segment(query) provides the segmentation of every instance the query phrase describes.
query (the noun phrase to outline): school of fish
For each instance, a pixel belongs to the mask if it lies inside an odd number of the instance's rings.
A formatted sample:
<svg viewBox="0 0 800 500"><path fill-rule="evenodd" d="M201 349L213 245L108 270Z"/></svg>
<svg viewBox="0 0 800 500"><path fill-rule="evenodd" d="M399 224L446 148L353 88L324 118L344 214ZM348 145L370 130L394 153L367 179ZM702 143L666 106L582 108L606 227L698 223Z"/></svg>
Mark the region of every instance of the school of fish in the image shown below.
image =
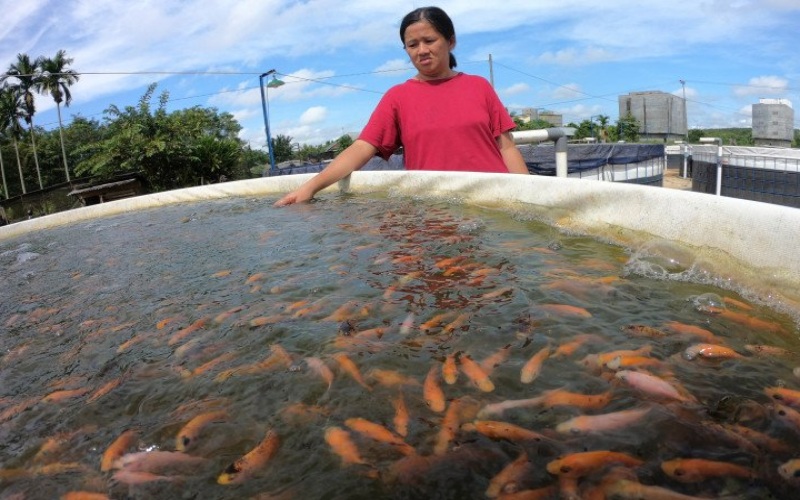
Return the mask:
<svg viewBox="0 0 800 500"><path fill-rule="evenodd" d="M211 265L194 281L225 284L213 301L194 294L140 306L146 319L136 319L121 303L86 317L81 293L45 306L32 295L19 300L37 305L2 311L0 348L0 497L83 499L126 498L311 498L324 492L331 498L457 498L578 499L795 498L800 485L800 341L793 323L734 294L714 289L701 298L666 299L677 305L652 315L625 316L610 305L617 301L643 302L649 299L626 269L623 251L571 258L570 244L585 245L581 238L561 237L558 245L522 234L488 241L482 225L447 208L382 206L364 212L359 222L336 223L347 240L331 242L337 251L319 253L324 272L291 266L285 255L257 268ZM264 231L249 238L264 251L281 235ZM79 291L86 274L76 271L66 279ZM112 255L97 266L119 267L119 258ZM23 376L33 368L42 372L33 383ZM61 345L57 351L41 350L45 341ZM222 249L235 250L234 237Z"/></svg>

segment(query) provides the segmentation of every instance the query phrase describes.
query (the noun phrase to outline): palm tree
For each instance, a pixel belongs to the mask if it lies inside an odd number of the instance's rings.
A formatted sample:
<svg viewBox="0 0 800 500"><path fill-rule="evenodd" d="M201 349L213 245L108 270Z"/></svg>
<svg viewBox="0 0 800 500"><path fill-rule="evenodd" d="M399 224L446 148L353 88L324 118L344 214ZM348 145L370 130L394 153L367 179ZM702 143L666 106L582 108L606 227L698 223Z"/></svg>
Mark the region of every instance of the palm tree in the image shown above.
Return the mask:
<svg viewBox="0 0 800 500"><path fill-rule="evenodd" d="M79 80L79 75L73 70L66 68L73 62L73 58L67 58L65 50L59 50L53 58L40 57L37 61L41 73L39 79L35 84L36 90L42 94L50 94L57 105L57 109L59 125L59 131L63 161L67 182L71 181L66 156L60 107L62 101L67 108L70 104L72 99L69 87Z"/></svg>
<svg viewBox="0 0 800 500"><path fill-rule="evenodd" d="M23 195L26 191L19 153L18 140L21 135L21 127L19 122L25 115L24 105L20 96L16 89L4 83L0 90L0 132L9 131L13 142L18 166L21 185ZM4 187L6 186L5 179L5 174L3 170ZM8 193L6 187L6 196L8 199Z"/></svg>
<svg viewBox="0 0 800 500"><path fill-rule="evenodd" d="M25 111L24 119L28 123L30 132L35 166L36 168L40 189L43 189L36 147L33 119L35 112L35 102L32 90L35 86L39 78L39 74L37 65L38 61L32 62L27 54L17 54L17 62L10 65L5 75L0 77L0 81L4 81L10 77L15 78L17 82L13 85L21 96L23 100Z"/></svg>

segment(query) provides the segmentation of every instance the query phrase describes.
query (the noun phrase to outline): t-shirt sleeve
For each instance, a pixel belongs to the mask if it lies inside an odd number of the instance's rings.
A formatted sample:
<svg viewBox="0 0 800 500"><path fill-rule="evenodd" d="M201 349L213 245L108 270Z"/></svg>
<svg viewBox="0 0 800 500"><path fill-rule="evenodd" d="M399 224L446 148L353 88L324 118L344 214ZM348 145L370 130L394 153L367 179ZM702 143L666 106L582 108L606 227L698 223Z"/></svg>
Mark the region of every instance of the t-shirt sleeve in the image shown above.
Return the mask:
<svg viewBox="0 0 800 500"><path fill-rule="evenodd" d="M387 161L394 152L402 145L400 133L398 113L396 111L396 102L391 91L384 95L371 115L369 121L357 139L363 140L374 146L378 151L378 155Z"/></svg>
<svg viewBox="0 0 800 500"><path fill-rule="evenodd" d="M503 133L515 129L516 125L508 112L503 105L495 91L487 81L486 83L486 93L487 105L489 112L491 130L494 137L497 138Z"/></svg>

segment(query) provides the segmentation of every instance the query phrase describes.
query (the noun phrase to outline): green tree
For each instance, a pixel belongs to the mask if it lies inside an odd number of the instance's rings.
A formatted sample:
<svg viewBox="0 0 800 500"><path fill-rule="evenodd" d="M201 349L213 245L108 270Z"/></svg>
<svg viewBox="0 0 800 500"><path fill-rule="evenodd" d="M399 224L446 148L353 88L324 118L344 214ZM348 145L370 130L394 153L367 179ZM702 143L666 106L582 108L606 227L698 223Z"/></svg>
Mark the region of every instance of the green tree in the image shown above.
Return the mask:
<svg viewBox="0 0 800 500"><path fill-rule="evenodd" d="M609 139L608 125L610 117L606 115L598 115L597 117L599 125L599 130L597 134L601 142L607 142Z"/></svg>
<svg viewBox="0 0 800 500"><path fill-rule="evenodd" d="M291 160L294 156L294 152L292 144L293 139L289 136L278 134L272 141L274 149L274 156L276 164L285 161Z"/></svg>
<svg viewBox="0 0 800 500"><path fill-rule="evenodd" d="M10 65L5 75L0 77L0 81L4 81L12 77L15 81L13 86L21 96L23 101L25 112L24 119L29 127L34 161L39 182L40 190L43 186L37 152L33 119L36 111L35 106L34 90L39 78L38 61L32 62L27 54L21 53L17 55L17 62Z"/></svg>
<svg viewBox="0 0 800 500"><path fill-rule="evenodd" d="M16 89L4 82L0 88L0 132L11 137L16 155L22 194L26 194L26 190L19 151L19 142L22 132L20 124L20 120L24 119L25 114L25 110L21 95ZM3 172L3 182L6 189L6 197L8 197L8 192L5 177L5 172Z"/></svg>
<svg viewBox="0 0 800 500"><path fill-rule="evenodd" d="M640 122L631 114L629 113L617 121L618 138L627 142L637 142L639 139Z"/></svg>
<svg viewBox="0 0 800 500"><path fill-rule="evenodd" d="M53 58L39 58L38 63L40 74L38 81L34 85L37 91L43 94L50 94L57 106L57 112L59 124L59 132L63 164L67 182L70 182L70 177L64 140L61 107L62 101L67 108L71 103L72 97L69 88L79 80L79 75L73 70L68 68L74 59L66 57L65 50L59 50Z"/></svg>

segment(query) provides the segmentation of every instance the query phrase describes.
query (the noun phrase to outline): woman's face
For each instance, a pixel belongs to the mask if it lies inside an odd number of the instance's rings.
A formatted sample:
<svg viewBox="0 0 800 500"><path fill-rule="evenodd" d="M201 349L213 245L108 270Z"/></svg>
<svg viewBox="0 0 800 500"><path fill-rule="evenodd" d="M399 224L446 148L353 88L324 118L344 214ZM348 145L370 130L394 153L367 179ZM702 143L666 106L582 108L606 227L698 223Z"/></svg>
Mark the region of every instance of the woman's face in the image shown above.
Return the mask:
<svg viewBox="0 0 800 500"><path fill-rule="evenodd" d="M404 45L412 63L419 72L419 78L426 80L445 78L451 75L449 63L450 51L455 47L455 38L448 40L433 27L429 22L422 20L408 26L404 34Z"/></svg>

